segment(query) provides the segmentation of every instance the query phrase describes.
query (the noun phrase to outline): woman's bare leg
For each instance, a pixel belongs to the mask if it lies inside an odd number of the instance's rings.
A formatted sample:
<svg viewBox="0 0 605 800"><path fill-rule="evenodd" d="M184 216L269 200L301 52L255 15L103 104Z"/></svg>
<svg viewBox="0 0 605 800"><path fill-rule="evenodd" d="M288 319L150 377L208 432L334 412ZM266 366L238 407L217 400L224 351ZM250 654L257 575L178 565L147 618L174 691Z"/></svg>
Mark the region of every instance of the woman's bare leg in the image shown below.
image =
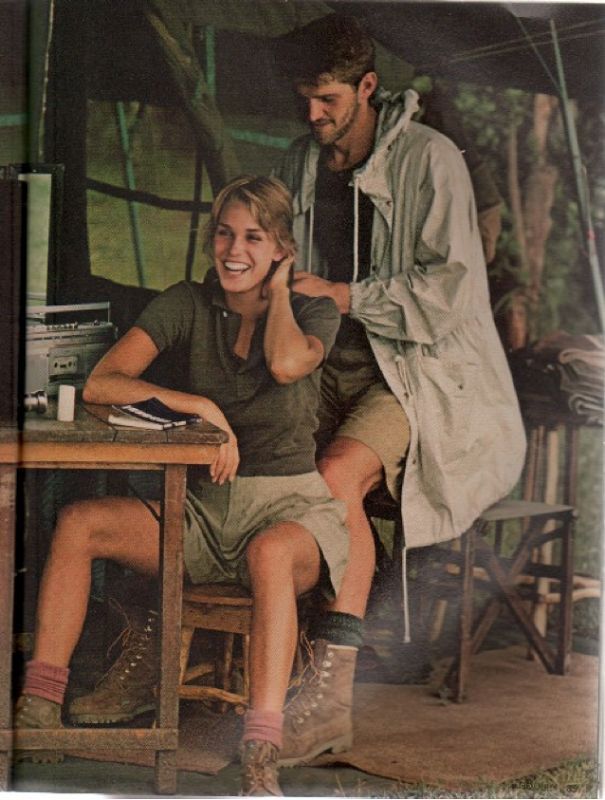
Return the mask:
<svg viewBox="0 0 605 800"><path fill-rule="evenodd" d="M35 643L33 658L57 666L67 666L81 633L88 605L91 580L91 564L93 559L102 558L111 559L144 574L157 575L159 567L159 525L145 505L135 498L107 497L73 503L61 511L55 531L49 556L44 569L38 601Z"/></svg>
<svg viewBox="0 0 605 800"><path fill-rule="evenodd" d="M314 537L298 523L279 523L253 539L247 550L247 555L253 598L251 638L251 664L250 705L253 710L282 712L292 667L297 638L298 626L296 597L316 586L320 571L320 552Z"/></svg>

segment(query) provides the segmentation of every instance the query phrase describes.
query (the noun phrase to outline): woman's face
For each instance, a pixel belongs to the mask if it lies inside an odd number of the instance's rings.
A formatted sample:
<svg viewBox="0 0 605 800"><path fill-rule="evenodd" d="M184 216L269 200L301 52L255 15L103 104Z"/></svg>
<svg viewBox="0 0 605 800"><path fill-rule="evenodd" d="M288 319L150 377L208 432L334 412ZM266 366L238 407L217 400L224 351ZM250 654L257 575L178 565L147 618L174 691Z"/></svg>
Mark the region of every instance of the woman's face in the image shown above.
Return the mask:
<svg viewBox="0 0 605 800"><path fill-rule="evenodd" d="M233 202L224 207L218 222L213 241L215 266L222 286L225 292L242 293L260 289L263 281L267 275L273 261L280 261L285 254L272 235L263 230L246 206L239 202Z"/></svg>

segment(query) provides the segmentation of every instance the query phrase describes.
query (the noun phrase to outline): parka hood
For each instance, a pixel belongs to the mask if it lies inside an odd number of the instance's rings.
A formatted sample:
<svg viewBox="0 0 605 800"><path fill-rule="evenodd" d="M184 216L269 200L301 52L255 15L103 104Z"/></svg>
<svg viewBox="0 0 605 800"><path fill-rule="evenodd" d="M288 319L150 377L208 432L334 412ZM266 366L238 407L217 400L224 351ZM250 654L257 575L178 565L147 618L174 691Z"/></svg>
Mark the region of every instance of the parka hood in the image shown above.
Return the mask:
<svg viewBox="0 0 605 800"><path fill-rule="evenodd" d="M370 157L361 168L354 173L355 190L360 190L370 197L387 222L391 226L392 197L387 182L387 171L384 167L395 139L406 132L413 116L419 108L419 94L411 88L403 92L391 93L379 87L374 100L374 104L378 112L377 126L373 151Z"/></svg>
<svg viewBox="0 0 605 800"><path fill-rule="evenodd" d="M419 110L419 95L415 90L411 89L396 93L392 93L379 87L377 91L373 102L379 114L378 118L373 157L389 147L395 138L401 133L406 131L413 116Z"/></svg>

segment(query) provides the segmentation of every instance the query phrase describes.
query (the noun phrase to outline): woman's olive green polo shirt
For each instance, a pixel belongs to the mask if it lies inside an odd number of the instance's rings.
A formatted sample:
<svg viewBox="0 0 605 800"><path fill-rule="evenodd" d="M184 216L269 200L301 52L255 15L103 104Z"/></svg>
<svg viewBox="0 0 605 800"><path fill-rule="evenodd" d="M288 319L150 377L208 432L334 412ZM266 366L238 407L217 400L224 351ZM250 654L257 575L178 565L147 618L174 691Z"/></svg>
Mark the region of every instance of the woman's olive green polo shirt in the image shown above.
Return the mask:
<svg viewBox="0 0 605 800"><path fill-rule="evenodd" d="M228 309L215 271L211 270L203 284L183 281L169 288L151 302L134 324L147 333L161 352L184 350L189 353L188 368L182 387L186 391L209 398L219 406L237 436L241 461L238 471L239 476L302 475L315 469L315 450L314 433L317 427L317 410L319 399L320 370L291 384L279 385L267 369L263 349L266 315L258 320L247 359L242 359L233 353L240 325L240 316ZM332 347L340 322L338 309L331 299L309 297L292 292L291 304L295 319L304 334L315 336L322 342L326 356Z"/></svg>

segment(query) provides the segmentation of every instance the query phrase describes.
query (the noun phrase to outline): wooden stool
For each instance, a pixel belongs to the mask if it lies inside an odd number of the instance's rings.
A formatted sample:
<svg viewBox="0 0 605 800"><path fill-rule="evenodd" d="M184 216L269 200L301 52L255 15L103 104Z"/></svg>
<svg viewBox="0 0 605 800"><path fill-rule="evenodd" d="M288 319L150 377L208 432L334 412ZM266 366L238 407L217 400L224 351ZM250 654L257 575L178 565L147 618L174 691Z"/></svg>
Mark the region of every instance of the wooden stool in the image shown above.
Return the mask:
<svg viewBox="0 0 605 800"><path fill-rule="evenodd" d="M527 639L530 646L549 673L565 674L568 668L571 651L574 560L573 555L573 528L575 510L570 506L511 500L507 499L496 504L486 511L462 537L460 552L442 550L444 560L449 566L453 562L459 565L458 585L461 592L460 598L458 652L443 682L441 693L460 703L465 697L471 656L478 651L503 607L507 607ZM560 608L555 651L547 640L545 632L539 630L526 606L528 600L535 602L539 584L544 579L557 582ZM517 543L511 556L502 555L503 525L518 520L521 526ZM533 561L534 551L560 540L559 564ZM474 593L480 581L489 595L479 615L474 619ZM487 534L491 528L494 532L493 541L488 541Z"/></svg>
<svg viewBox="0 0 605 800"><path fill-rule="evenodd" d="M420 569L417 592L430 598L434 604L429 627L435 627L448 601L454 599L460 599L458 643L458 653L444 681L442 693L459 702L465 698L471 655L477 652L504 605L508 607L532 648L548 672L562 674L567 670L571 648L572 608L574 596L573 531L575 509L569 505L520 501L506 499L489 508L462 537L449 545L421 548ZM369 495L364 505L376 538L377 534L371 518L388 520L394 523L394 540L390 578L395 592L401 598L402 564L398 554L403 543L400 507L388 494L378 491ZM560 607L556 653L546 639L545 632L537 627L526 607L528 600L534 603L542 602L540 590L545 580L556 586L557 601ZM507 558L502 553L504 525L516 521L521 527L513 554ZM561 544L558 564L537 562L534 555L546 545L551 548L558 539ZM481 586L491 594L477 620L473 626L474 590ZM377 560L379 565L386 555L379 552ZM486 535L493 529L493 543Z"/></svg>
<svg viewBox="0 0 605 800"><path fill-rule="evenodd" d="M249 701L249 649L252 606L252 598L247 590L237 584L200 584L186 586L183 592L182 623L180 662L179 697L185 699L219 701L220 710L225 711L228 704L233 705L238 713L243 713ZM224 635L222 657L213 662L205 661L189 667L189 659L192 641L196 629L216 631ZM232 691L235 635L242 635L242 693ZM214 686L204 686L191 684L195 679L214 672Z"/></svg>

